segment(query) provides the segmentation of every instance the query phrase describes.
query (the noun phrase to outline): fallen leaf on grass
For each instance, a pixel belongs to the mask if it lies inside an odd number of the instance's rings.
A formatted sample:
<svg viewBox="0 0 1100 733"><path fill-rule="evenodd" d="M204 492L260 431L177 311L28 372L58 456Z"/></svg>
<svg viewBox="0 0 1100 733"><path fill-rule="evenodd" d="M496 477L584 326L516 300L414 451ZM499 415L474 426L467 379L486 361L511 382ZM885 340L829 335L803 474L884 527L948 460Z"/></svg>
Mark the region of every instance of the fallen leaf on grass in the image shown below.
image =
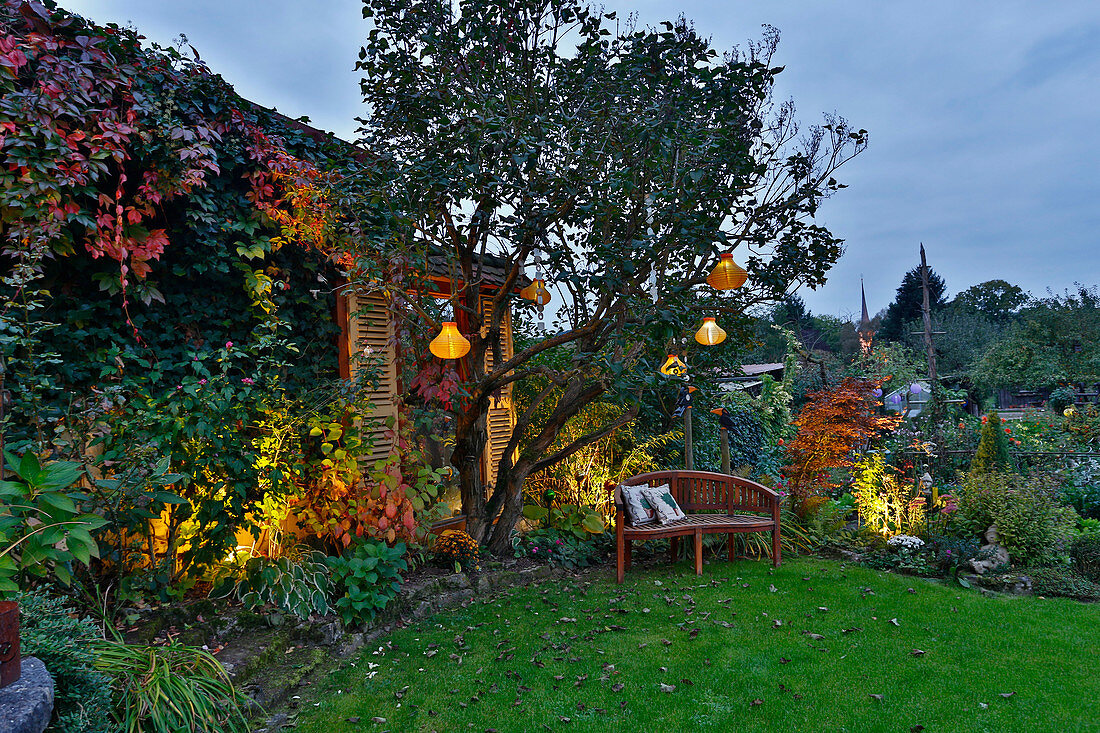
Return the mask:
<svg viewBox="0 0 1100 733"><path fill-rule="evenodd" d="M356 716L344 719L350 723L355 724L360 722L360 717Z"/></svg>
<svg viewBox="0 0 1100 733"><path fill-rule="evenodd" d="M1015 692L1008 692L1006 693L999 693L999 696L1006 699L1010 698L1016 694Z"/></svg>
<svg viewBox="0 0 1100 733"><path fill-rule="evenodd" d="M891 620L890 618L890 623L896 626L900 626L900 623L899 623L897 618L892 618Z"/></svg>
<svg viewBox="0 0 1100 733"><path fill-rule="evenodd" d="M786 658L780 658L780 660L779 660L781 664L786 664L790 662L790 660Z"/></svg>
<svg viewBox="0 0 1100 733"><path fill-rule="evenodd" d="M664 683L660 683L659 687L661 692L666 693L672 693L676 689L674 685L669 685Z"/></svg>
<svg viewBox="0 0 1100 733"><path fill-rule="evenodd" d="M922 650L918 649L914 649L911 651L911 655L916 657L924 655L926 652Z"/></svg>
<svg viewBox="0 0 1100 733"><path fill-rule="evenodd" d="M816 641L820 641L825 639L825 637L819 634L813 633L804 630L803 634Z"/></svg>
<svg viewBox="0 0 1100 733"><path fill-rule="evenodd" d="M765 702L761 699L754 699L750 704L750 706L758 706L763 704Z"/></svg>
<svg viewBox="0 0 1100 733"><path fill-rule="evenodd" d="M870 698L875 700L881 703L884 699L884 695L880 694L875 694L873 693L869 695Z"/></svg>

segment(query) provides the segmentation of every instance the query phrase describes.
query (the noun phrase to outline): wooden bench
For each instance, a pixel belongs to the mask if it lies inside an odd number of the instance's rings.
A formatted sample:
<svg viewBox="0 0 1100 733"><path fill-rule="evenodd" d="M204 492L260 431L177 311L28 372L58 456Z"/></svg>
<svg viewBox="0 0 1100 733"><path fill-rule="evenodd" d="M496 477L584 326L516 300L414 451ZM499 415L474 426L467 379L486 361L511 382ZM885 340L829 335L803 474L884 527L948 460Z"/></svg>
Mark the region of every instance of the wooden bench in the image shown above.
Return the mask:
<svg viewBox="0 0 1100 733"><path fill-rule="evenodd" d="M687 517L665 525L654 523L636 527L626 524L621 493L618 485L610 487L614 494L616 517L616 575L618 584L623 582L625 571L631 566L631 542L665 538L670 538L670 561L677 559L679 537L690 536L694 538L695 571L698 576L702 574L702 538L704 534L728 533L729 560L735 559L735 533L772 532L772 564L778 568L781 561L780 498L775 491L750 480L723 474L694 471L663 471L634 476L623 481L621 485L630 486L668 484L673 496Z"/></svg>

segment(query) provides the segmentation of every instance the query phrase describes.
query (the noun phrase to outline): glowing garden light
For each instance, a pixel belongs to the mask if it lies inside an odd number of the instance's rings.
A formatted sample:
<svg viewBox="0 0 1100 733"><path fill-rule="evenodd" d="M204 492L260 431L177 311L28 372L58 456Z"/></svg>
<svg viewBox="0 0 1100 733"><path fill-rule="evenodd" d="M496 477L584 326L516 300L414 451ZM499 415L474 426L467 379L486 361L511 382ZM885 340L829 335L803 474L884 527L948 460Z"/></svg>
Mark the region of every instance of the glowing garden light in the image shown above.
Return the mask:
<svg viewBox="0 0 1100 733"><path fill-rule="evenodd" d="M431 353L440 359L456 359L464 356L470 351L470 342L458 331L456 322L443 322L440 334L432 340L429 346Z"/></svg>

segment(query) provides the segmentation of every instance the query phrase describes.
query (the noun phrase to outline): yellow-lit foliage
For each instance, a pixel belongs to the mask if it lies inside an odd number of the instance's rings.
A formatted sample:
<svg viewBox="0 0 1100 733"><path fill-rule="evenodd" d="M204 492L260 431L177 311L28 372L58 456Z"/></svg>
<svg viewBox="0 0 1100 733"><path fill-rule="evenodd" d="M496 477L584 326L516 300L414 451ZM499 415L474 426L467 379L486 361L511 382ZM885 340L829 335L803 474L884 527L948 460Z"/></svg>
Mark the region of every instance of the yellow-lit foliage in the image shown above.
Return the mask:
<svg viewBox="0 0 1100 733"><path fill-rule="evenodd" d="M865 526L887 538L900 534L917 535L924 528L926 516L926 499L920 495L919 482L910 483L901 481L898 470L885 462L881 454L868 454L854 466L855 483L853 492L859 515Z"/></svg>

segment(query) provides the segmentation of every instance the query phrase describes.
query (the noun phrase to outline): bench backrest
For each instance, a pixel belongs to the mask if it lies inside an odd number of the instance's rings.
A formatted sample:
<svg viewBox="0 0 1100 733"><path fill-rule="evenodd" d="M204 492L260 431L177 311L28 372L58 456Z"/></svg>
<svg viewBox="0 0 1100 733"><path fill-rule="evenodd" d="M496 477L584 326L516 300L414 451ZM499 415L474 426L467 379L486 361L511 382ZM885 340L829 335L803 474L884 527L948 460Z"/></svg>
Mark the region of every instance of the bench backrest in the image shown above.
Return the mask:
<svg viewBox="0 0 1100 733"><path fill-rule="evenodd" d="M654 486L668 484L676 501L686 513L698 513L719 512L732 513L736 511L771 512L778 506L779 498L776 492L754 481L734 476L716 473L684 470L655 472L631 477L622 481L623 485L632 486L645 485ZM614 498L616 503L622 503L617 491Z"/></svg>

